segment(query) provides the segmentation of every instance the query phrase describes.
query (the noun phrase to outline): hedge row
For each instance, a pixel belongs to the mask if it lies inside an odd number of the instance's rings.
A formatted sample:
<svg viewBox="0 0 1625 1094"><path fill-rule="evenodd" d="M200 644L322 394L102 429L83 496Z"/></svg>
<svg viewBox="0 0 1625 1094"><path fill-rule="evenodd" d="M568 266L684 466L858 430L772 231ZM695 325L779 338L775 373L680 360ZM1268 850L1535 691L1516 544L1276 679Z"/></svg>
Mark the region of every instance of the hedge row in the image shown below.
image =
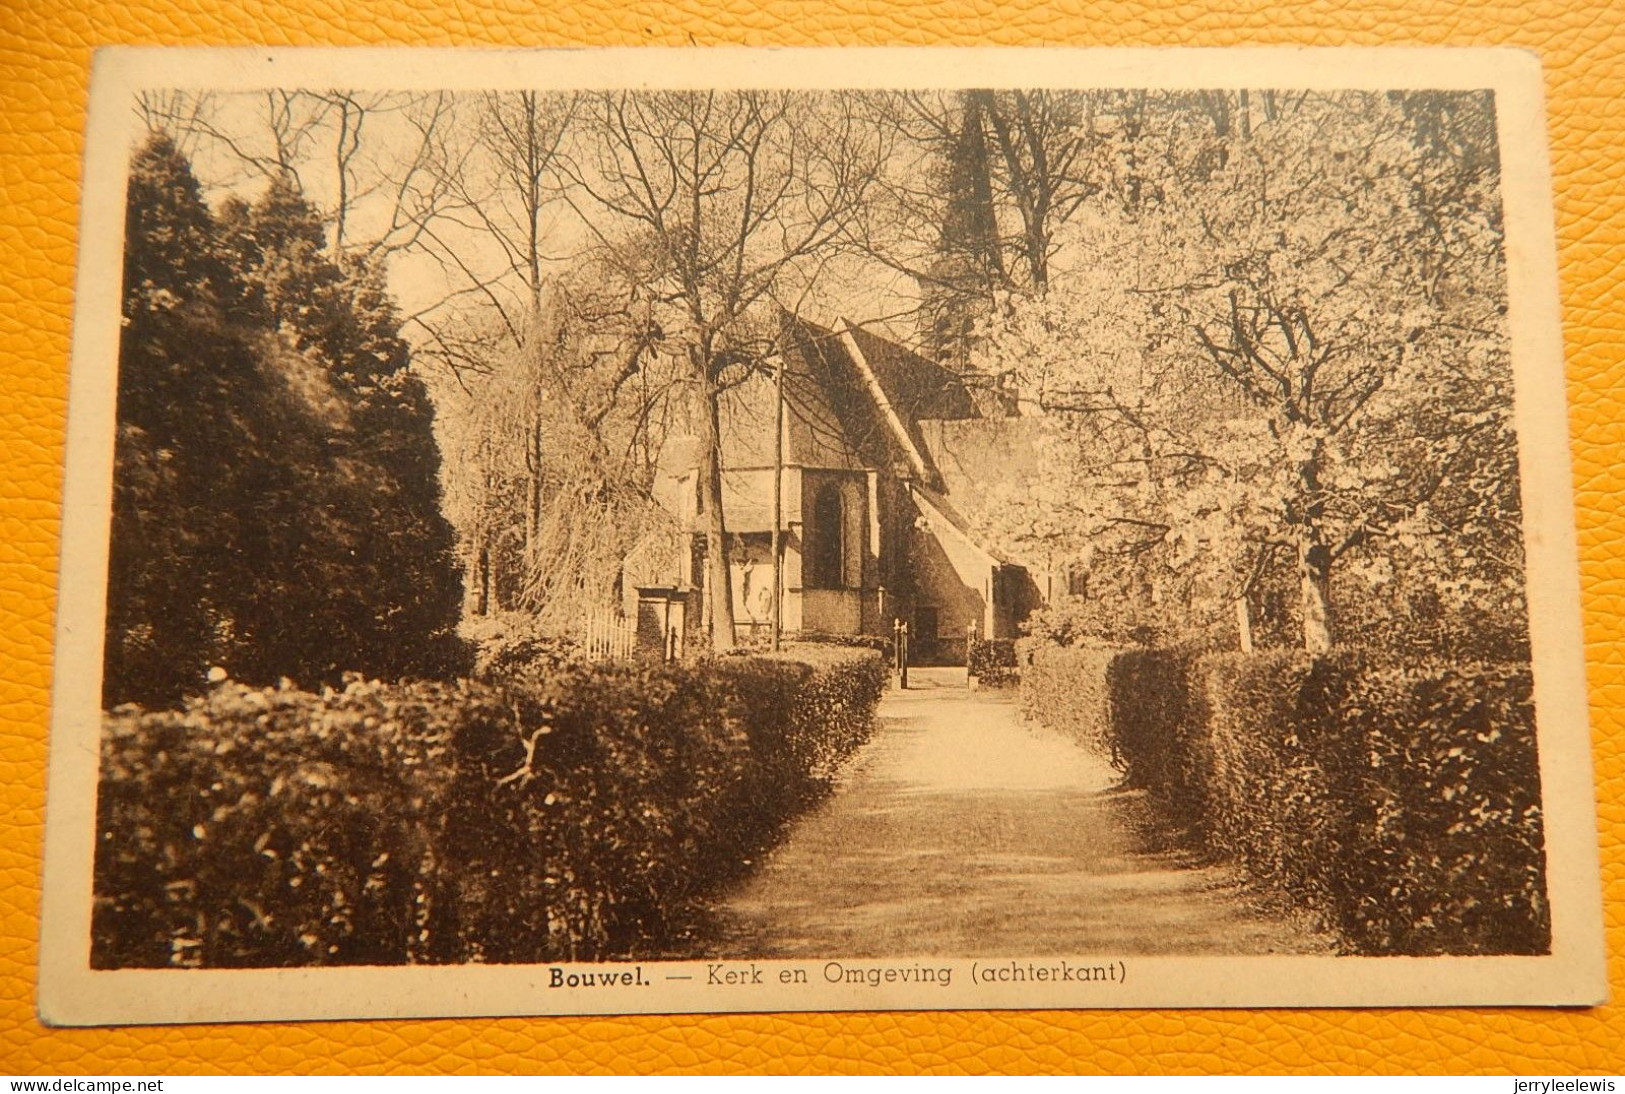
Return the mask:
<svg viewBox="0 0 1625 1094"><path fill-rule="evenodd" d="M1020 679L1015 639L977 639L971 643L968 652L968 675L978 680L981 686L992 687L1007 687L1016 685Z"/></svg>
<svg viewBox="0 0 1625 1094"><path fill-rule="evenodd" d="M891 637L883 635L844 634L821 632L801 632L793 636L793 641L799 646L813 645L868 649L879 653L888 665L894 660L894 644Z"/></svg>
<svg viewBox="0 0 1625 1094"><path fill-rule="evenodd" d="M1040 650L1022 683L1027 711L1084 741L1103 741L1126 769L1129 783L1144 787L1163 813L1190 827L1210 848L1244 865L1250 875L1321 919L1352 952L1368 954L1517 954L1549 951L1550 931L1530 674L1527 664L1481 663L1399 667L1373 662L1356 653L1314 658L1300 653L1202 655L1180 650ZM1063 698L1068 678L1085 712L1069 711Z"/></svg>
<svg viewBox="0 0 1625 1094"><path fill-rule="evenodd" d="M1121 651L1110 663L1107 683L1112 714L1111 734L1116 754L1131 786L1146 788L1159 800L1163 813L1178 825L1198 824L1206 814L1211 768L1205 737L1207 731L1201 693L1191 685L1201 652L1190 648L1154 649L1137 648Z"/></svg>
<svg viewBox="0 0 1625 1094"><path fill-rule="evenodd" d="M1025 716L1057 730L1091 751L1109 754L1122 771L1111 728L1111 713L1108 671L1119 650L1114 648L1070 647L1041 645L1032 648L1028 662L1021 670L1018 701Z"/></svg>
<svg viewBox="0 0 1625 1094"><path fill-rule="evenodd" d="M783 749L797 780L809 780L797 791L802 797L819 792L848 756L869 739L874 727L874 713L890 679L888 664L877 651L807 643L776 653L761 653L747 660L773 665L785 662L810 669L811 676L798 689L784 720Z"/></svg>
<svg viewBox="0 0 1625 1094"><path fill-rule="evenodd" d="M693 901L731 875L820 790L821 780L867 736L885 668L872 652L838 651L807 660L750 658L691 666L576 666L522 671L506 682L386 685L356 681L339 691L255 690L228 684L177 712L114 711L105 722L99 795L92 961L96 967L217 967L583 960L662 953L674 947Z"/></svg>
<svg viewBox="0 0 1625 1094"><path fill-rule="evenodd" d="M1527 664L1475 663L1402 668L1367 663L1357 655L1318 659L1287 655L1247 658L1231 655L1207 659L1199 685L1208 705L1212 759L1210 826L1213 845L1245 862L1256 875L1289 892L1302 892L1356 952L1385 954L1544 953L1551 944L1531 675Z"/></svg>

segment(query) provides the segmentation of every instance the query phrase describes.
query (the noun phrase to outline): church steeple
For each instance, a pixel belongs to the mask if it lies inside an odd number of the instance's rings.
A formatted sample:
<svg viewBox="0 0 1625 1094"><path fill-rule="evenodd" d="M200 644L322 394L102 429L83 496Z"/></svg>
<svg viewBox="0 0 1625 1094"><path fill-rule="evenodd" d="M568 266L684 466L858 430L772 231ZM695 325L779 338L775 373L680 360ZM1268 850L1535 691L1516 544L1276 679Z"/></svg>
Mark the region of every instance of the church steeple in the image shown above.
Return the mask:
<svg viewBox="0 0 1625 1094"><path fill-rule="evenodd" d="M986 103L991 91L959 92L959 117L954 137L939 168L939 185L944 201L936 252L921 282L921 342L927 356L958 372L968 364L976 322L991 313L994 289L1007 281L993 201L990 159L986 129Z"/></svg>

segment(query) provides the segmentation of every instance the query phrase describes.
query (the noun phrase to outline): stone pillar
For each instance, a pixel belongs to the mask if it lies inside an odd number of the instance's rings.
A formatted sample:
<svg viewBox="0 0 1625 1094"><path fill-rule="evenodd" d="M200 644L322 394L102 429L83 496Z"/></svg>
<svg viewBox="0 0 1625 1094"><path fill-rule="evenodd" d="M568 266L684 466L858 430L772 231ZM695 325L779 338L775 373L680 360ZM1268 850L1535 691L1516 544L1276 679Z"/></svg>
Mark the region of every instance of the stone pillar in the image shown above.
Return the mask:
<svg viewBox="0 0 1625 1094"><path fill-rule="evenodd" d="M636 621L638 657L643 660L662 661L678 659L682 655L686 621L687 591L673 586L641 586L637 588L638 599Z"/></svg>

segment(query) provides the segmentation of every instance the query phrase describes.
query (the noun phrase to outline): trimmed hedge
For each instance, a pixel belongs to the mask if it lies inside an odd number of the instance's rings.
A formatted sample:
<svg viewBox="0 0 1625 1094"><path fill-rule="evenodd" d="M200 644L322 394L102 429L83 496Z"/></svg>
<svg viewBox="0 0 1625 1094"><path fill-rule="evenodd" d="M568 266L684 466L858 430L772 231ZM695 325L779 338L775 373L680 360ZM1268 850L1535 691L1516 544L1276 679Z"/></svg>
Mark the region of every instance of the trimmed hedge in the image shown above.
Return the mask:
<svg viewBox="0 0 1625 1094"><path fill-rule="evenodd" d="M1128 786L1146 788L1170 819L1184 827L1197 823L1205 815L1212 756L1203 732L1206 720L1201 693L1187 685L1194 665L1201 654L1197 648L1126 649L1113 658L1107 672L1112 718L1113 749L1127 775Z"/></svg>
<svg viewBox="0 0 1625 1094"><path fill-rule="evenodd" d="M968 653L968 675L978 680L981 686L993 687L1015 686L1020 680L1015 639L978 639L971 643Z"/></svg>
<svg viewBox="0 0 1625 1094"><path fill-rule="evenodd" d="M578 666L525 670L507 682L387 685L353 680L341 691L254 690L229 684L175 712L119 708L105 718L99 793L92 959L95 968L183 966L227 967L577 960L664 953L675 947L694 901L731 875L819 792L832 769L867 737L885 668L876 655L858 650L796 660L798 651L776 659L749 658L691 666Z"/></svg>
<svg viewBox="0 0 1625 1094"><path fill-rule="evenodd" d="M1112 731L1111 693L1108 684L1108 669L1121 651L1114 648L1066 647L1042 645L1031 648L1027 664L1021 670L1018 700L1025 717L1049 726L1094 752L1109 754L1115 766L1124 771Z"/></svg>
<svg viewBox="0 0 1625 1094"><path fill-rule="evenodd" d="M225 685L181 711L145 712L121 707L104 720L98 802L92 965L99 968L130 967L396 963L421 952L418 934L439 909L430 888L417 879L432 874L428 816L456 778L450 750L451 719L478 718L491 703L488 695L457 694L437 686L354 685L335 695Z"/></svg>
<svg viewBox="0 0 1625 1094"><path fill-rule="evenodd" d="M1548 952L1550 933L1530 669L1520 662L1389 666L1349 652L1316 658L1297 652L1203 655L1187 650L1038 650L1022 684L1027 713L1086 743L1095 743L1089 728L1104 723L1105 747L1171 820L1187 826L1213 850L1243 864L1250 876L1326 923L1349 951L1367 954L1519 954ZM1100 719L1102 679L1107 683L1106 719Z"/></svg>
<svg viewBox="0 0 1625 1094"><path fill-rule="evenodd" d="M1211 841L1265 879L1304 898L1356 952L1383 954L1529 954L1549 951L1550 925L1530 670L1526 664L1484 663L1399 668L1368 664L1356 655L1314 659L1299 654L1263 658L1209 658L1200 681L1212 707L1211 734L1216 757Z"/></svg>
<svg viewBox="0 0 1625 1094"><path fill-rule="evenodd" d="M891 637L886 635L846 634L819 632L801 632L793 636L794 644L801 647L810 646L831 646L872 650L880 654L889 665L894 658L894 645Z"/></svg>
<svg viewBox="0 0 1625 1094"><path fill-rule="evenodd" d="M766 663L787 662L808 667L810 674L797 693L785 719L784 751L795 769L811 780L801 791L816 794L857 748L866 743L874 730L874 712L889 683L889 664L877 650L799 643L780 652L757 654L752 660Z"/></svg>
<svg viewBox="0 0 1625 1094"><path fill-rule="evenodd" d="M1335 883L1358 840L1355 804L1348 793L1359 776L1353 736L1334 725L1350 684L1362 668L1357 655L1315 658L1296 652L1270 652L1251 655L1232 654L1206 659L1188 681L1204 699L1209 780L1204 833L1209 845L1244 865L1252 877L1271 889L1291 894L1295 903L1331 926L1339 926L1337 908L1348 885Z"/></svg>

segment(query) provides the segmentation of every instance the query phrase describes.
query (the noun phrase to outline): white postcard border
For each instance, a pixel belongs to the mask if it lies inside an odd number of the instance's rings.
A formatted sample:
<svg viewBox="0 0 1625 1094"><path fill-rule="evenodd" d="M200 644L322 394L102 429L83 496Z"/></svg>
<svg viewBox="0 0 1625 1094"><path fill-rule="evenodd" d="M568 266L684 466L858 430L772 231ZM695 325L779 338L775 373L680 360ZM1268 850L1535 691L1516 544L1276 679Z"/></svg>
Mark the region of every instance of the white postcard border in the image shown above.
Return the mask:
<svg viewBox="0 0 1625 1094"><path fill-rule="evenodd" d="M539 51L118 48L97 53L87 128L65 484L41 940L39 1012L47 1023L66 1025L494 1015L1008 1008L1569 1005L1597 1003L1607 995L1594 788L1592 776L1549 164L1538 58L1513 50L1392 49L1088 50L1052 49L626 49ZM1102 953L1060 958L846 960L559 965L564 974L625 972L631 985L550 986L553 966L94 971L89 968L100 683L109 532L125 176L138 122L130 105L139 89L327 86L336 82L355 88L670 87L1256 87L1494 89L1501 139L1512 337L1553 948L1539 958L1151 957ZM1119 967L1116 980L1036 978L971 984L972 969L1056 966ZM952 968L949 986L912 981L829 983L829 964L867 969ZM713 964L760 972L764 985L707 983ZM776 978L798 969L808 983L780 984Z"/></svg>

